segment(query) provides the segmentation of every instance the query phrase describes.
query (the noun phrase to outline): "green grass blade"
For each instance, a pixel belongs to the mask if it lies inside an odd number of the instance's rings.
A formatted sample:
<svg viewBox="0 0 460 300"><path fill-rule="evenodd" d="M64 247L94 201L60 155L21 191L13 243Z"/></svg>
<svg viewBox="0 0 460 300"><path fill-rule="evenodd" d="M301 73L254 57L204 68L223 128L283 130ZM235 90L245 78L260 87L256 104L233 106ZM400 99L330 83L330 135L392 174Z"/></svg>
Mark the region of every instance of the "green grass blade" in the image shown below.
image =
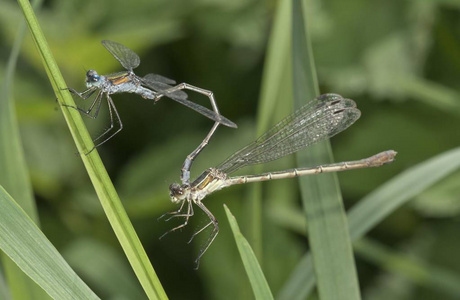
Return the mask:
<svg viewBox="0 0 460 300"><path fill-rule="evenodd" d="M264 65L261 88L261 96L258 104L257 121L257 135L261 134L267 130L273 120L277 104L281 98L286 102L286 85L283 85L283 78L286 73L286 68L289 67L290 35L288 34L290 26L290 1L279 1L277 8L272 31L270 35L267 50L267 56ZM261 184L257 183L251 186L249 195L245 204L248 215L246 219L248 224L247 236L258 258L262 260L262 195ZM254 174L262 172L263 166L254 166Z"/></svg>
<svg viewBox="0 0 460 300"><path fill-rule="evenodd" d="M288 34L290 29L290 17L291 1L279 1L274 20L273 28L271 32L267 49L267 55L264 67L261 88L261 94L259 102L259 108L257 114L257 135L263 134L270 126L276 107L277 102L281 100L286 101L285 95L288 88L282 84L289 62L291 49L290 45L292 37Z"/></svg>
<svg viewBox="0 0 460 300"><path fill-rule="evenodd" d="M21 206L35 222L38 222L38 218L31 184L25 160L24 153L19 134L19 129L12 93L13 82L16 65L26 28L24 23L19 29L8 63L5 78L2 84L0 107L0 168L3 172L0 172L0 184L9 190L14 197L21 202L18 202Z"/></svg>
<svg viewBox="0 0 460 300"><path fill-rule="evenodd" d="M110 223L129 261L146 293L150 299L163 299L167 298L165 293L160 283L132 225L123 207L116 191L96 150L87 155L80 155ZM28 1L24 0L18 0L21 7L38 50L53 88L61 104L76 106L69 92L63 89L66 85L54 59L31 7ZM93 146L92 140L85 126L79 113L75 110L62 107L63 114L77 146L79 153L87 153Z"/></svg>
<svg viewBox="0 0 460 300"><path fill-rule="evenodd" d="M97 287L98 292L108 298L133 299L142 300L147 298L136 279L131 276L125 276L130 273L129 266L125 263L124 258L119 252L100 241L87 238L80 238L64 248L61 252L63 256L72 268L79 274L92 286Z"/></svg>
<svg viewBox="0 0 460 300"><path fill-rule="evenodd" d="M349 211L349 225L352 238L355 240L363 236L391 213L424 190L460 168L460 148L456 148L438 155L419 164L403 172L384 185L365 197Z"/></svg>
<svg viewBox="0 0 460 300"><path fill-rule="evenodd" d="M0 93L0 171L0 184L9 190L14 197L19 200L19 204L36 223L38 223L38 218L29 173L26 165L23 148L20 140L18 123L16 119L16 111L14 103L12 90L15 71L18 58L21 47L26 31L26 25L23 21L19 27L7 65L6 70L5 78L2 83ZM8 280L9 292L14 299L49 299L49 296L25 274L6 255L2 255L2 261L5 273ZM42 1L32 1L36 8Z"/></svg>
<svg viewBox="0 0 460 300"><path fill-rule="evenodd" d="M360 293L352 247L347 228L347 220L341 197L337 175L333 173L304 177L300 179L302 197L305 214L308 221L308 234L313 256L315 272L318 283L318 291L321 299L360 299ZM297 108L305 104L307 100L311 100L319 94L319 90L311 45L308 37L306 10L308 6L305 1L295 0L293 4L293 28L292 33L293 49L293 79L294 103ZM325 141L297 154L297 161L300 166L311 165L316 165L333 161L330 143Z"/></svg>
<svg viewBox="0 0 460 300"><path fill-rule="evenodd" d="M350 234L353 240L359 239L378 224L385 218L397 209L412 199L421 192L460 168L460 148L456 148L436 156L405 171L380 187L365 197L349 211L348 215ZM278 298L283 300L304 299L310 294L316 281L312 265L311 254L306 254L287 281L280 293Z"/></svg>
<svg viewBox="0 0 460 300"><path fill-rule="evenodd" d="M440 295L445 294L450 294L454 300L460 298L460 277L457 273L446 268L441 268L423 261L415 259L410 255L393 251L387 247L375 241L363 238L353 244L357 254L362 257L387 271L409 279L413 283L423 287L427 287L439 291Z"/></svg>
<svg viewBox="0 0 460 300"><path fill-rule="evenodd" d="M364 238L354 242L354 248L356 254L386 271L408 279L411 283L437 290L442 293L447 293L451 295L455 298L460 296L460 277L453 271L429 263L415 258L404 253L395 252L382 245L377 242ZM297 233L306 235L306 222L302 215L293 209L286 210L281 213L285 215L279 218L279 211L272 211L271 218L278 224ZM277 299L305 299L305 294L297 294L298 289L284 289ZM312 286L315 282L315 276L310 276L306 277L299 276L291 278L290 284L292 287L305 285L306 280ZM299 265L305 266L305 270L313 270L311 255L305 255Z"/></svg>
<svg viewBox="0 0 460 300"><path fill-rule="evenodd" d="M247 274L252 287L254 293L255 299L260 299L264 300L269 299L273 299L273 297L267 282L260 266L254 253L245 237L241 234L239 227L235 218L231 213L227 206L224 204L225 211L231 227L235 240Z"/></svg>
<svg viewBox="0 0 460 300"><path fill-rule="evenodd" d="M74 272L54 247L35 224L5 190L0 185L0 247L17 265L52 297L55 299L99 299Z"/></svg>
<svg viewBox="0 0 460 300"><path fill-rule="evenodd" d="M13 299L12 298L9 292L9 288L7 286L6 281L4 277L4 275L0 270L0 299L5 299L5 300L9 299ZM25 273L24 275L26 276ZM29 278L28 276L27 278Z"/></svg>

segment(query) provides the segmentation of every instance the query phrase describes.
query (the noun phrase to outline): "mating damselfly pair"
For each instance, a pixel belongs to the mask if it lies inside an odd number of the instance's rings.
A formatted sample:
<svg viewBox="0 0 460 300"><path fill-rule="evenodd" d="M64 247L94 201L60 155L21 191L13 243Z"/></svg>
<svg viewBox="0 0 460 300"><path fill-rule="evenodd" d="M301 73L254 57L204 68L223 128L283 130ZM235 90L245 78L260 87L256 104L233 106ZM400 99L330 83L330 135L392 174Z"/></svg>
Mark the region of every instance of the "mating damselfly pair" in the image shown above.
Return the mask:
<svg viewBox="0 0 460 300"><path fill-rule="evenodd" d="M361 168L378 167L393 161L396 154L393 150L384 151L365 159L280 171L254 175L230 177L230 174L246 166L264 163L279 159L323 140L330 138L351 126L361 115L353 100L344 98L337 94L324 94L314 99L285 118L253 142L236 152L217 167L207 169L190 184L190 170L192 162L208 143L220 124L236 128L235 124L222 116L220 114L212 92L183 83L175 86L175 81L151 73L141 78L132 72L139 65L140 59L133 51L122 45L111 41L102 41L103 45L122 65L127 71L104 76L91 69L86 75L87 89L80 93L72 89L68 90L84 99L88 99L91 95L98 92L88 111L77 109L81 112L94 118L97 117L102 99L105 95L109 107L111 126L108 131L95 140L98 140L107 135L114 127L114 114L121 127L94 147L101 145L122 129L121 121L110 95L123 92L136 93L147 99L157 101L165 96L197 111L216 122L204 140L185 160L181 174L182 184L172 183L169 188L171 201L180 205L179 209L165 214L170 216L165 220L176 218L184 218L184 222L168 231L163 236L186 226L194 213L193 205L197 205L211 220L202 228L192 235L192 239L210 226L211 233L200 251L196 260L196 265L198 269L200 259L214 240L219 230L218 221L201 201L208 195L223 188L237 184L295 177L330 172L336 172ZM184 89L207 95L210 99L213 111L189 101Z"/></svg>

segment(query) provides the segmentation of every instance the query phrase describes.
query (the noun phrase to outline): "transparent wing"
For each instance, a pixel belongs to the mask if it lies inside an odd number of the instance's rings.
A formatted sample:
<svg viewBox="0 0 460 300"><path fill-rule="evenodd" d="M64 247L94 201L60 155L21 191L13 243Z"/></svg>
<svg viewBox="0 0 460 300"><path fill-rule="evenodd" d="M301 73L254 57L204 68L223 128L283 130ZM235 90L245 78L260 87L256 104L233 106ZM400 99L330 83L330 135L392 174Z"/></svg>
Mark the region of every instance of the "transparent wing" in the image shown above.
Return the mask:
<svg viewBox="0 0 460 300"><path fill-rule="evenodd" d="M144 79L145 78L148 78L148 80L155 81L155 82L159 82L171 85L175 85L176 83L176 81L172 79L170 79L161 75L156 74L152 73L145 75Z"/></svg>
<svg viewBox="0 0 460 300"><path fill-rule="evenodd" d="M120 62L123 67L129 71L131 71L137 67L138 67L140 63L140 59L138 55L133 51L125 46L119 43L112 41L104 40L101 42L106 49Z"/></svg>
<svg viewBox="0 0 460 300"><path fill-rule="evenodd" d="M188 100L187 101L188 94L181 90L179 90L172 92L168 93L164 93L165 96L185 106L190 108L212 120L216 121L228 127L237 128L237 125L233 122L226 118L221 115L219 115L207 108ZM170 84L175 84L174 80L155 74L151 73L144 76L141 80L142 84L149 88L150 88L157 92L162 93L168 89L174 87Z"/></svg>
<svg viewBox="0 0 460 300"><path fill-rule="evenodd" d="M195 103L185 99L175 98L176 97L171 97L168 95L169 98L185 106L190 108L203 115L210 119L228 127L235 128L237 128L237 125L233 122L221 115L217 115L214 111L212 111L207 108Z"/></svg>
<svg viewBox="0 0 460 300"><path fill-rule="evenodd" d="M139 79L141 79L142 84L157 92L161 93L173 87L176 82L174 80L155 74L151 73ZM182 99L184 100L188 98L188 94L181 90L180 90L169 93L164 93L168 98Z"/></svg>
<svg viewBox="0 0 460 300"><path fill-rule="evenodd" d="M354 123L360 116L360 111L356 108L356 104L353 100L345 99L341 96L336 94L324 94L305 105L281 121L255 141L240 150L216 167L225 173L229 174L245 166L250 165L264 163L275 160L298 151L320 141L331 137L344 130Z"/></svg>

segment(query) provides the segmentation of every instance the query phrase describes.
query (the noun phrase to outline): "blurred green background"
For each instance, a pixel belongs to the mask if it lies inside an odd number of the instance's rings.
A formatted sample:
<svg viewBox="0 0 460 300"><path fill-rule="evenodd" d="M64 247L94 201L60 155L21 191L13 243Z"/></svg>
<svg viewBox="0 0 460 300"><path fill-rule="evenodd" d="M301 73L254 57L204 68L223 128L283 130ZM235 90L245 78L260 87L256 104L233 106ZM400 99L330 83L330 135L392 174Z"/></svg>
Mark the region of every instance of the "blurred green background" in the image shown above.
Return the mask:
<svg viewBox="0 0 460 300"><path fill-rule="evenodd" d="M362 118L347 131L332 139L335 161L359 159L389 148L398 151L397 162L378 169L347 172L339 175L345 203L348 207L395 175L437 154L459 146L460 138L460 92L460 0L421 1L309 0L311 37L322 94L333 91L355 100L362 112ZM141 64L135 73L141 76L152 72L213 91L222 114L238 124L238 130L221 127L193 166L192 177L213 166L256 137L255 122L266 50L277 1L241 0L175 0L105 1L45 1L37 15L55 57L69 87L83 91L86 69L96 69L101 75L123 69L99 42L104 39L114 40L128 46L141 56ZM250 299L252 295L221 205L225 202L244 225L245 199L249 192L244 186L233 187L210 196L205 203L221 222L221 232L203 259L199 271L193 271L193 263L203 239L187 244L190 235L207 221L205 216L198 214L183 232L172 233L159 242L158 237L175 224L156 220L160 215L175 208L169 201L168 185L178 181L183 160L205 136L213 122L166 98L156 104L132 94L113 95L125 129L98 149L136 230L170 299ZM76 150L32 41L27 37L22 48L14 84L14 94L21 136L32 181L43 231L78 273L98 295L105 299L143 299L144 295L108 223ZM411 258L423 265L454 274L460 272L459 250L460 176L457 172L422 193L387 219L370 234L370 238L393 254ZM282 210L300 206L296 179L264 184L264 271L275 296L308 246L303 237L284 228L280 222ZM456 299L460 296L433 287L388 266L395 262L390 258L378 261L358 253L356 257L362 293L365 299ZM6 63L22 16L15 2L2 0L0 12L0 76L4 76ZM94 138L110 124L105 106L97 120L85 120ZM275 122L289 113L291 104L288 96L278 100L279 115L272 118ZM266 170L276 170L293 166L293 157L269 165ZM189 99L209 107L208 98L189 92ZM75 99L81 108L90 104Z"/></svg>

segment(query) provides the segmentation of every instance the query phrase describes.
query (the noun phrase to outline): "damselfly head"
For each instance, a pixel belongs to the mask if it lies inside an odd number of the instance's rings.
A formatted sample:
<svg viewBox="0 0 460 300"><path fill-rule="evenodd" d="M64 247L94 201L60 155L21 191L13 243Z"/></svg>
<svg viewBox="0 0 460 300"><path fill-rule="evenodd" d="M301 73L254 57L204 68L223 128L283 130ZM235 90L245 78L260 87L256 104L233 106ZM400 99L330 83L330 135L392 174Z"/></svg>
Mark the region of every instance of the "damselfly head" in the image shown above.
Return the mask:
<svg viewBox="0 0 460 300"><path fill-rule="evenodd" d="M181 186L177 183L172 183L169 188L170 192L170 196L172 204L173 203L178 203L186 199L186 191L184 188L184 186Z"/></svg>
<svg viewBox="0 0 460 300"><path fill-rule="evenodd" d="M98 86L100 83L101 76L94 70L88 70L86 74L86 84L88 88L94 86Z"/></svg>

